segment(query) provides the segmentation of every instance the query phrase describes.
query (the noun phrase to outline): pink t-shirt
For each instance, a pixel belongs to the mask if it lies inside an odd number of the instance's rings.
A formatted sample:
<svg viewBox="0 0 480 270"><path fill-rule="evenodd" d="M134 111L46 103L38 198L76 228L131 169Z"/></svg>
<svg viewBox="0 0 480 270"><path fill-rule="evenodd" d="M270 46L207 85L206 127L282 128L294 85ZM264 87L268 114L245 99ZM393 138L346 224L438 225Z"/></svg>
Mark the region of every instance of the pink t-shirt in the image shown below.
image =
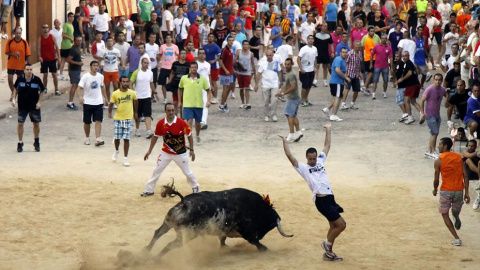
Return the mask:
<svg viewBox="0 0 480 270"><path fill-rule="evenodd" d="M169 48L166 43L160 46L161 63L162 61L161 67L162 69L166 69L170 70L171 69L173 64L176 60L179 53L179 50L177 46L178 45L172 44Z"/></svg>
<svg viewBox="0 0 480 270"><path fill-rule="evenodd" d="M341 42L341 34L337 36L334 31L333 33L332 31L331 36L331 37L333 41L333 49L335 53L337 45ZM331 46L328 46L329 52L330 55L332 53L330 47Z"/></svg>
<svg viewBox="0 0 480 270"><path fill-rule="evenodd" d="M377 68L384 69L389 67L388 59L393 57L393 55L391 47L387 45L382 45L381 43L376 45L375 46L372 51L372 55L376 56L374 67Z"/></svg>
<svg viewBox="0 0 480 270"><path fill-rule="evenodd" d="M364 36L367 35L368 31L364 28L363 27L360 31L358 28L354 28L351 32L351 36L352 46L355 41L361 41Z"/></svg>
<svg viewBox="0 0 480 270"><path fill-rule="evenodd" d="M427 87L424 92L422 96L426 98L425 113L426 116L435 116L439 117L440 115L440 109L442 98L445 97L445 88L441 86L439 88L435 88L434 85L430 85L432 86Z"/></svg>

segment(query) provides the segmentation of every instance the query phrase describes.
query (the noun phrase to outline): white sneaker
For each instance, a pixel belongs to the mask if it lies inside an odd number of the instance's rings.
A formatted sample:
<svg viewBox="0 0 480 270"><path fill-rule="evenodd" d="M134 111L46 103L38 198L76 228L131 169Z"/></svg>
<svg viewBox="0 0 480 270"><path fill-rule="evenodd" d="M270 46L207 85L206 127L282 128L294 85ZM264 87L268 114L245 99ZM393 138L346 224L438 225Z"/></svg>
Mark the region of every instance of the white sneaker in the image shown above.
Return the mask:
<svg viewBox="0 0 480 270"><path fill-rule="evenodd" d="M344 103L342 103L340 109L343 110L348 110L349 108L350 107L346 107L348 106Z"/></svg>
<svg viewBox="0 0 480 270"><path fill-rule="evenodd" d="M325 80L323 80L324 87L328 87L328 82Z"/></svg>
<svg viewBox="0 0 480 270"><path fill-rule="evenodd" d="M8 35L7 34L3 34L5 35L2 35L3 40L4 39L8 39Z"/></svg>
<svg viewBox="0 0 480 270"><path fill-rule="evenodd" d="M217 104L219 102L217 98L213 97L212 97L210 102L213 104Z"/></svg>
<svg viewBox="0 0 480 270"><path fill-rule="evenodd" d="M461 239L454 239L451 243L452 245L457 246L461 246L462 244L462 243Z"/></svg>
<svg viewBox="0 0 480 270"><path fill-rule="evenodd" d="M201 139L200 136L196 136L196 141L197 145L201 145L202 141L201 143Z"/></svg>
<svg viewBox="0 0 480 270"><path fill-rule="evenodd" d="M168 100L165 98L162 103L164 104L168 103Z"/></svg>
<svg viewBox="0 0 480 270"><path fill-rule="evenodd" d="M474 209L472 210L477 210L479 208L480 204L480 194L479 194L474 202L472 208Z"/></svg>
<svg viewBox="0 0 480 270"><path fill-rule="evenodd" d="M123 166L127 167L131 166L130 165L128 161L128 158L126 157L124 158L124 162Z"/></svg>
<svg viewBox="0 0 480 270"><path fill-rule="evenodd" d="M265 116L264 120L265 122L269 122L270 121L270 117L269 116Z"/></svg>
<svg viewBox="0 0 480 270"><path fill-rule="evenodd" d="M235 99L236 97L234 92L232 92L231 95L231 99Z"/></svg>
<svg viewBox="0 0 480 270"><path fill-rule="evenodd" d="M354 103L350 105L350 109L357 110L358 110L358 106L357 108L356 103L355 105Z"/></svg>
<svg viewBox="0 0 480 270"><path fill-rule="evenodd" d="M90 145L90 138L86 138L84 142L84 145Z"/></svg>
<svg viewBox="0 0 480 270"><path fill-rule="evenodd" d="M146 135L146 139L151 139L152 138L154 134L151 130L147 130Z"/></svg>
<svg viewBox="0 0 480 270"><path fill-rule="evenodd" d="M383 92L383 98L387 98L387 96L386 92Z"/></svg>
<svg viewBox="0 0 480 270"><path fill-rule="evenodd" d="M340 118L336 115L331 115L330 117L330 121L334 121L339 122L344 120Z"/></svg>
<svg viewBox="0 0 480 270"><path fill-rule="evenodd" d="M408 119L408 114L402 114L402 116L399 120L399 122L402 122Z"/></svg>
<svg viewBox="0 0 480 270"><path fill-rule="evenodd" d="M318 82L315 78L312 84L316 87Z"/></svg>
<svg viewBox="0 0 480 270"><path fill-rule="evenodd" d="M241 109L246 109L246 104L242 104L238 107Z"/></svg>
<svg viewBox="0 0 480 270"><path fill-rule="evenodd" d="M372 93L372 100L375 100L376 98L375 93Z"/></svg>
<svg viewBox="0 0 480 270"><path fill-rule="evenodd" d="M298 132L295 132L293 137L294 141L295 142L301 141L299 140L303 137L303 133L300 131L296 131Z"/></svg>
<svg viewBox="0 0 480 270"><path fill-rule="evenodd" d="M326 106L323 110L322 108L322 110L327 117L330 117L331 116L330 111Z"/></svg>
<svg viewBox="0 0 480 270"><path fill-rule="evenodd" d="M140 137L141 135L140 131L141 130L137 129L135 131L135 136Z"/></svg>
<svg viewBox="0 0 480 270"><path fill-rule="evenodd" d="M286 141L290 143L294 142L294 136L293 136L290 134L289 134L286 139Z"/></svg>
<svg viewBox="0 0 480 270"><path fill-rule="evenodd" d="M431 153L427 151L424 152L424 157L429 158L431 159L432 157L432 153Z"/></svg>
<svg viewBox="0 0 480 270"><path fill-rule="evenodd" d="M116 162L117 160L117 156L118 158L119 151L114 151L113 155L112 156L112 161Z"/></svg>
<svg viewBox="0 0 480 270"><path fill-rule="evenodd" d="M59 76L59 80L63 80L61 81L65 80L65 78L63 74L60 74Z"/></svg>
<svg viewBox="0 0 480 270"><path fill-rule="evenodd" d="M414 120L413 116L407 116L407 121L406 119L404 123L407 125L411 124L411 123L415 122L415 118Z"/></svg>
<svg viewBox="0 0 480 270"><path fill-rule="evenodd" d="M275 122L279 121L278 120L277 116L275 115L272 116L272 121Z"/></svg>

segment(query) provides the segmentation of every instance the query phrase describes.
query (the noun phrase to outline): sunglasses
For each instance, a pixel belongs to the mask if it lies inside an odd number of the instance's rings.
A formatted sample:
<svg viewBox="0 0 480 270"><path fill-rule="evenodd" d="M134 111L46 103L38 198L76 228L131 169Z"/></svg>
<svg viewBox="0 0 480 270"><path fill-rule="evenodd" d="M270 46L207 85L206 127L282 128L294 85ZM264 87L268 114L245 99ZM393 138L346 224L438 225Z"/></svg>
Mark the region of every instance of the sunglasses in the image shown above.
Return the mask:
<svg viewBox="0 0 480 270"><path fill-rule="evenodd" d="M48 26L45 26L41 27L45 29L46 28L50 28Z"/></svg>

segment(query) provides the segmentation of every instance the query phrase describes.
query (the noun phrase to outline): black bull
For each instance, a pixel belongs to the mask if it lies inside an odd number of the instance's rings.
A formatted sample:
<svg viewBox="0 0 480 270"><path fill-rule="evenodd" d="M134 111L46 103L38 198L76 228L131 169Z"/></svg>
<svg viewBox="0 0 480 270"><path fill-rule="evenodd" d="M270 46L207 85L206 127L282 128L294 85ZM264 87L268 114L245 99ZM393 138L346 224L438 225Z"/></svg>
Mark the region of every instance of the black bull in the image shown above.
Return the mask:
<svg viewBox="0 0 480 270"><path fill-rule="evenodd" d="M206 191L188 195L185 197L175 190L173 184L164 186L161 193L162 197L170 197L179 196L181 201L169 210L160 228L156 230L150 243L146 248L150 251L157 240L171 229L175 229L177 235L176 239L171 242L159 253L158 259L172 249L180 247L186 242L204 234L219 236L221 246L225 246L225 241L227 237L233 238L241 237L257 247L261 252L268 248L259 242L269 231L276 227L284 237L291 237L294 235L288 235L284 233L280 223L280 217L270 203L265 201L259 194L249 190L241 188L215 192L210 192Z"/></svg>

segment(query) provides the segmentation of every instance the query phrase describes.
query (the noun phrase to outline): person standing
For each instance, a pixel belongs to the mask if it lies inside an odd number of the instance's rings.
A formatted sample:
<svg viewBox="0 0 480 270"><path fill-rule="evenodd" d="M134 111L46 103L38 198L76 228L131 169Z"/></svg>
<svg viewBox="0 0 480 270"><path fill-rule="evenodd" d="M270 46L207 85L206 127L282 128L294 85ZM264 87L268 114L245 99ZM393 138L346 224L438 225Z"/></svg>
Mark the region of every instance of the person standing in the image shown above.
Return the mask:
<svg viewBox="0 0 480 270"><path fill-rule="evenodd" d="M330 86L330 91L333 98L328 107L324 108L323 111L326 115L332 121L341 121L344 119L338 118L337 113L339 108L340 102L343 96L344 82L351 83L350 78L346 74L346 64L345 60L347 57L347 53L348 53L346 48L342 48L340 52L340 56L336 57L333 61L331 69ZM333 108L333 115L329 110Z"/></svg>
<svg viewBox="0 0 480 270"><path fill-rule="evenodd" d="M141 196L146 197L154 195L154 190L157 182L162 173L171 161L173 160L182 171L187 178L187 182L192 189L193 193L199 193L199 185L194 174L190 169L188 161L188 157L190 156L193 162L195 160L194 145L191 128L185 121L175 115L175 107L171 102L164 105L166 117L157 123L154 136L151 140L149 148L143 159L146 161L150 155L159 137L163 137L163 144L161 152L157 159L157 164L152 174L151 178L147 181L145 189ZM185 137L186 135L190 146L188 147L189 153L187 153L187 148L185 142ZM181 50L181 55L185 51Z"/></svg>
<svg viewBox="0 0 480 270"><path fill-rule="evenodd" d="M139 51L139 46L141 42L141 39L140 34L136 34L134 40L133 45L129 47L129 48L127 52L127 57L125 63L130 65L129 66L129 72L128 76L129 78L132 76L133 72L139 68L140 59L141 55Z"/></svg>
<svg viewBox="0 0 480 270"><path fill-rule="evenodd" d="M167 91L172 92L172 98L173 104L175 108L175 116L178 112L178 86L182 77L185 75L188 75L190 65L186 60L187 53L183 48L180 52L178 60L173 63L172 66L169 79L169 82L166 88ZM182 113L180 110L180 114Z"/></svg>
<svg viewBox="0 0 480 270"><path fill-rule="evenodd" d="M201 48L208 43L208 36L211 32L210 23L210 17L207 15L203 17L203 22L199 27L200 42L200 46L199 47Z"/></svg>
<svg viewBox="0 0 480 270"><path fill-rule="evenodd" d="M205 106L207 105L207 100L212 100L213 98L208 99L208 94L212 92L211 89L211 64L207 61L206 60L206 51L203 49L199 49L198 56L197 65L198 63L198 68L197 73L204 77L209 85L210 91L203 90L202 92L203 104L203 109L201 125L201 130L204 130L208 128L208 111L209 107Z"/></svg>
<svg viewBox="0 0 480 270"><path fill-rule="evenodd" d="M162 24L161 29L163 37L163 40L166 40L166 35L168 34L173 37L174 25L174 16L173 18L174 5L168 2L165 6L165 10L163 11L162 18Z"/></svg>
<svg viewBox="0 0 480 270"><path fill-rule="evenodd" d="M420 111L420 105L416 101L419 95L420 91L420 85L418 79L417 71L413 63L410 59L409 51L403 51L402 54L402 60L397 64L396 71L397 79L393 86L397 86L397 103L402 108L403 114L399 121L404 123L408 125L414 122L415 120L413 116L412 111L411 105L415 105L416 109Z"/></svg>
<svg viewBox="0 0 480 270"><path fill-rule="evenodd" d="M119 89L119 82L120 78L119 73L119 65L122 69L126 69L122 56L119 50L113 47L114 43L114 39L111 37L107 37L107 48L103 52L102 58L104 62L103 70L105 87L106 89L106 101L110 100L110 84L113 84L114 89Z"/></svg>
<svg viewBox="0 0 480 270"><path fill-rule="evenodd" d="M381 41L379 36L375 34L375 30L373 26L369 26L368 29L368 34L363 37L361 41L361 43L364 48L364 57L365 79L365 83L362 92L367 93L369 93L368 88L373 77L373 71L374 73L373 65L370 69L370 63L373 59L373 64L375 63L376 58L374 55L372 60L372 51L376 44L380 43Z"/></svg>
<svg viewBox="0 0 480 270"><path fill-rule="evenodd" d="M117 42L113 47L119 51L121 55L122 60L126 61L127 57L127 54L130 47L130 43L125 42L125 34L121 33L119 33L117 37ZM127 76L128 78L129 72L126 62L124 62L124 66L120 64L119 69L119 79L123 76Z"/></svg>
<svg viewBox="0 0 480 270"><path fill-rule="evenodd" d="M8 55L7 66L8 82L11 93L10 102L13 98L14 86L13 77L16 73L18 81L18 78L23 75L24 69L30 55L31 55L30 48L28 42L21 37L22 33L22 28L16 28L14 32L15 36L7 41L5 47L5 55Z"/></svg>
<svg viewBox="0 0 480 270"><path fill-rule="evenodd" d="M292 70L293 62L292 58L287 58L284 63L285 71L286 71L285 78L285 87L281 91L281 92L275 95L278 98L287 95L287 99L284 112L289 126L289 133L286 139L287 142L298 142L303 136L299 126L299 121L297 116L298 110L300 103L300 98L298 88L298 82L296 77Z"/></svg>
<svg viewBox="0 0 480 270"><path fill-rule="evenodd" d="M34 75L33 76L32 65L27 63L24 68L24 73L19 77L17 79L14 85L12 104L14 108L18 103L18 119L17 132L19 141L17 145L17 152L23 152L24 142L23 144L24 123L26 118L28 114L33 125L34 141L33 145L36 152L40 152L40 144L39 139L41 116L41 106L44 99L45 89L40 78Z"/></svg>
<svg viewBox="0 0 480 270"><path fill-rule="evenodd" d="M219 66L218 62L221 54L221 50L219 46L215 42L215 36L212 32L208 36L208 44L203 45L206 55L206 60L211 66L211 80L210 80L212 95L211 104L217 104L218 102L217 93L218 89L217 87L217 83L219 79ZM261 34L261 29L260 32Z"/></svg>
<svg viewBox="0 0 480 270"><path fill-rule="evenodd" d="M327 79L328 67L331 61L334 57L335 50L334 49L333 40L328 30L328 25L325 23L321 25L321 30L315 34L314 38L315 42L315 46L317 49L317 60L316 73L316 77L313 82L313 85L316 86L319 73L319 69L321 63L323 72L323 81L324 87L328 87ZM324 52L331 52L331 54L326 53Z"/></svg>
<svg viewBox="0 0 480 270"><path fill-rule="evenodd" d="M67 60L66 60L69 65L69 74L71 86L69 94L69 100L67 104L67 108L74 110L78 110L78 107L73 103L74 95L80 81L81 77L81 69L84 63L82 62L81 55L81 51L82 37L78 36L74 38L74 43L73 47L69 50L69 54Z"/></svg>
<svg viewBox="0 0 480 270"><path fill-rule="evenodd" d="M283 146L285 154L295 169L307 183L312 192L312 198L318 211L329 221L329 229L327 235L327 239L320 244L324 250L323 259L327 261L343 261L343 258L336 255L333 251L333 246L336 239L346 228L346 222L339 214L344 212L342 207L336 203L334 195L331 188L329 178L325 169L324 165L331 146L331 123L329 122L323 126L326 131L324 146L322 151L319 155L316 149L312 147L306 150L306 154L307 164L300 164L297 160L291 153L285 137L279 135L283 142Z"/></svg>
<svg viewBox="0 0 480 270"><path fill-rule="evenodd" d="M234 61L235 63L240 64L237 71L237 75L240 92L240 96L242 103L240 107L242 109L247 109L247 110L251 109L250 100L250 87L252 78L251 77L252 72L256 75L256 71L253 53L250 50L249 44L247 40L243 40L242 49L236 55Z"/></svg>
<svg viewBox="0 0 480 270"><path fill-rule="evenodd" d="M196 141L197 145L201 143L200 134L203 110L204 106L203 95L203 90L207 91L206 108L210 107L210 101L211 97L210 86L206 78L198 73L198 62L191 62L189 66L189 74L182 77L178 86L178 106L183 109L183 117L187 122L188 126L192 126L194 119L195 121Z"/></svg>
<svg viewBox="0 0 480 270"><path fill-rule="evenodd" d="M63 74L64 67L67 57L68 59L70 49L73 47L74 39L74 29L72 23L74 19L74 13L70 12L67 17L68 17L68 21L64 23L62 34L61 51L60 49L61 54L61 58L59 70L59 79L62 80L68 80Z"/></svg>
<svg viewBox="0 0 480 270"><path fill-rule="evenodd" d="M337 15L338 7L334 0L330 0L323 8L323 13L325 16L325 22L327 23L328 27L328 31L332 32L333 31L336 29L337 25Z"/></svg>
<svg viewBox="0 0 480 270"><path fill-rule="evenodd" d="M9 20L10 13L12 12L12 8L13 6L14 0L2 0L1 7L1 23L2 21L1 30L1 36L3 39L7 39L8 38L7 31L7 24Z"/></svg>
<svg viewBox="0 0 480 270"><path fill-rule="evenodd" d="M146 22L144 28L143 35L143 39L142 39L146 44L149 40L149 36L150 38L151 34L155 34L155 41L154 41L157 45L163 43L163 38L161 35L161 26L162 20L160 19L155 11L151 11L151 20Z"/></svg>
<svg viewBox="0 0 480 270"><path fill-rule="evenodd" d="M54 37L56 41L57 45L61 46L63 37L62 38L63 34L62 31L64 30L60 27L61 25L60 21L57 19L55 19L54 22L54 26L50 31L49 33L54 36ZM61 59L59 56L57 60L59 61L59 64Z"/></svg>
<svg viewBox="0 0 480 270"><path fill-rule="evenodd" d="M461 228L461 222L459 215L464 201L469 204L470 200L469 191L469 180L466 168L463 163L461 155L450 150L453 144L451 139L446 137L439 140L438 148L440 155L435 161L434 166L435 172L433 186L433 196L437 196L439 194L439 211L442 216L446 226L454 237L454 240L450 243L455 246L461 246L462 242L456 231ZM449 216L450 208L452 211L453 223ZM442 179L442 182L439 193L438 188L440 183L440 175Z"/></svg>
<svg viewBox="0 0 480 270"><path fill-rule="evenodd" d="M258 64L258 71L256 79L255 91L258 91L260 80L262 84L262 89L264 104L264 113L265 117L263 121L268 122L270 121L270 116L273 122L278 122L277 111L278 100L274 97L279 91L279 85L282 86L283 84L281 70L281 62L274 60L273 56L274 54L272 50L267 50L265 54L266 56L266 61L261 61Z"/></svg>
<svg viewBox="0 0 480 270"><path fill-rule="evenodd" d="M420 125L426 120L430 131L430 136L428 150L424 153L425 157L433 159L437 159L438 155L435 151L437 137L439 133L439 129L441 124L440 109L442 99L446 96L445 89L442 85L443 79L443 75L438 73L434 75L434 84L428 87L424 92L421 100L420 107L421 116Z"/></svg>
<svg viewBox="0 0 480 270"><path fill-rule="evenodd" d="M424 87L424 84L427 78L427 74L429 74L427 71L426 59L430 56L429 55L426 49L426 44L427 40L422 35L423 31L423 27L419 26L417 29L417 34L414 38L414 41L416 45L416 49L414 59L414 63L416 67L419 74L421 74L421 87ZM435 143L432 148L435 149Z"/></svg>
<svg viewBox="0 0 480 270"><path fill-rule="evenodd" d="M200 17L197 17L194 22L195 23L192 23L188 31L188 35L186 40L184 44L186 47L188 42L192 42L195 49L195 51L197 51L199 47L200 41L200 37L199 26L202 22Z"/></svg>
<svg viewBox="0 0 480 270"><path fill-rule="evenodd" d="M376 99L375 95L377 87L377 82L378 84L381 73L383 80L383 98L387 98L386 92L389 80L389 61L393 70L393 56L392 49L387 43L387 34L382 34L381 39L381 43L376 45L375 46L372 51L370 61L370 70L374 69L374 74L373 81L374 85L373 88L372 99ZM376 57L376 62L372 62L374 57Z"/></svg>
<svg viewBox="0 0 480 270"><path fill-rule="evenodd" d="M361 90L361 86L360 80L364 79L361 70L361 65L363 61L361 50L362 50L361 42L357 40L354 43L354 50L350 50L347 54L347 56L345 60L346 64L346 74L350 79L350 83L347 83L343 96L342 101L341 109L343 110L352 109L357 110L358 108L355 103L357 99L358 94ZM346 100L350 89L352 87L353 95L350 107L347 107Z"/></svg>
<svg viewBox="0 0 480 270"><path fill-rule="evenodd" d="M142 21L147 22L151 20L151 13L153 9L154 11L154 5L152 1L148 0L143 0L137 1L137 2L140 9L140 16L142 20Z"/></svg>
<svg viewBox="0 0 480 270"><path fill-rule="evenodd" d="M114 117L114 142L115 150L112 156L112 161L116 162L119 152L120 139L124 139L124 166L126 167L130 166L128 159L129 143L131 135L132 125L132 118L138 118L137 110L138 108L138 103L135 91L129 89L129 79L125 76L121 76L121 88L113 92L110 101L108 109L108 117L112 119L112 114L114 103L117 107Z"/></svg>
<svg viewBox="0 0 480 270"><path fill-rule="evenodd" d="M104 145L104 141L101 138L101 124L103 120L103 106L108 103L104 81L104 77L102 74L98 73L99 65L98 61L94 61L90 62L90 72L83 75L78 85L77 93L80 105L83 105L83 114L84 130L86 138L84 142L85 145L90 145L90 128L92 121L95 122L95 135L96 139L95 146L99 146Z"/></svg>
<svg viewBox="0 0 480 270"><path fill-rule="evenodd" d="M314 38L311 34L307 39L307 46L303 46L300 50L297 59L297 63L299 67L299 79L302 84L301 96L302 106L303 107L313 106L308 100L308 96L314 80L315 76L315 70L317 69L318 63L316 60L318 56L318 52L317 48L313 46L314 42Z"/></svg>
<svg viewBox="0 0 480 270"><path fill-rule="evenodd" d="M37 55L39 55L39 61L41 64L41 70L40 70L43 75L43 84L46 90L47 89L48 81L48 71L52 74L55 91L55 95L62 95L58 89L57 64L57 59L60 59L60 49L57 42L53 35L49 33L49 26L46 24L42 26L42 35L38 39L37 45L38 43L41 46L37 46Z"/></svg>
<svg viewBox="0 0 480 270"><path fill-rule="evenodd" d="M108 13L105 13L106 7L103 3L99 5L99 10L98 14L95 15L92 22L94 32L98 32L102 34L102 40L105 42L108 36L109 31L112 32L111 19Z"/></svg>
<svg viewBox="0 0 480 270"><path fill-rule="evenodd" d="M301 24L298 30L297 37L299 41L299 49L308 44L308 36L312 35L313 36L315 32L315 25L313 22L313 14L308 12L307 16L307 20Z"/></svg>
<svg viewBox="0 0 480 270"><path fill-rule="evenodd" d="M142 116L145 120L146 132L146 138L149 139L153 136L153 132L151 131L152 111L152 103L151 99L152 95L155 91L154 81L154 77L153 73L149 68L150 63L146 57L141 60L141 68L136 70L132 75L130 83L130 88L133 88L133 84L135 84L135 92L137 97L138 103L138 117L135 117L136 130L135 131L135 136L140 137L141 135L139 128L140 124L140 119Z"/></svg>
<svg viewBox="0 0 480 270"><path fill-rule="evenodd" d="M221 49L223 43L229 35L230 34L230 30L224 25L224 20L221 18L220 17L217 21L217 25L215 29L213 31L214 36L215 35L216 39L216 43Z"/></svg>
<svg viewBox="0 0 480 270"><path fill-rule="evenodd" d="M235 38L231 36L227 38L227 45L222 49L221 56L219 60L220 68L219 75L220 73L220 83L223 87L221 102L218 109L224 113L228 113L230 111L226 103L229 93L234 89L235 85L233 75L233 65L234 53L232 52L232 48L234 39Z"/></svg>
<svg viewBox="0 0 480 270"><path fill-rule="evenodd" d="M163 104L167 103L166 89L167 81L171 73L172 66L178 57L179 53L179 49L176 45L172 43L172 37L169 33L165 37L166 43L161 45L159 53L160 57L160 64L161 62L160 70L157 82L162 88L162 92L164 99Z"/></svg>
<svg viewBox="0 0 480 270"><path fill-rule="evenodd" d="M184 49L184 44L188 36L188 34L190 26L190 21L186 18L184 17L183 10L178 8L177 13L177 18L175 18L173 22L175 27L174 30L174 38L175 42L179 49L180 50Z"/></svg>

